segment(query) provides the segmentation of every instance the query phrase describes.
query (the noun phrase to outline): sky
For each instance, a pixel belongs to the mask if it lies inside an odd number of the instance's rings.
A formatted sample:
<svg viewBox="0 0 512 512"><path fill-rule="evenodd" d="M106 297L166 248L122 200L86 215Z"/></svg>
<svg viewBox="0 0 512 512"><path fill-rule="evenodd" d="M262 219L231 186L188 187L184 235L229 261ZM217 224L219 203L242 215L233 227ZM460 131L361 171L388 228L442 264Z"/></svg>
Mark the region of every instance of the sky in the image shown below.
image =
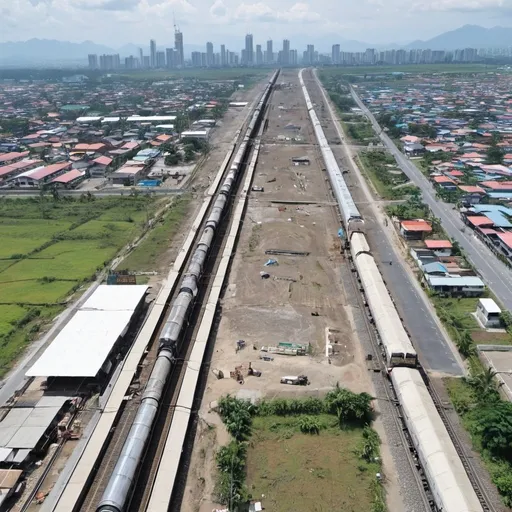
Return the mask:
<svg viewBox="0 0 512 512"><path fill-rule="evenodd" d="M217 44L226 43L229 48L238 49L242 47L245 33L253 33L256 45L270 38L278 41L284 38L290 39L292 48L310 42L329 49L331 44L351 39L378 45L409 42L418 39L424 40L466 24L477 24L485 27L512 26L512 0L264 0L260 1L242 0L0 0L0 41L19 41L35 38L57 39L78 42L89 40L118 48L127 43L143 44L153 37L163 46L173 42L173 14L184 35L185 43L203 45L207 40Z"/></svg>

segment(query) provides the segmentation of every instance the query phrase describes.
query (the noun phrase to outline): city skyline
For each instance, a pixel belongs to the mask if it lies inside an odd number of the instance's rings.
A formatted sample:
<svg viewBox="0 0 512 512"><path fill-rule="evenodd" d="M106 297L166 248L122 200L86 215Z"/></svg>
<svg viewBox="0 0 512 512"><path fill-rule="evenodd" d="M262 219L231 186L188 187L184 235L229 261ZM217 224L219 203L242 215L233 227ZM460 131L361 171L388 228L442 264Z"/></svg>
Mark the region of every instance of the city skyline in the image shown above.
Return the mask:
<svg viewBox="0 0 512 512"><path fill-rule="evenodd" d="M284 67L291 67L299 65L343 65L348 66L385 64L390 65L442 63L455 62L473 63L488 57L512 57L512 47L490 50L468 47L450 51L426 49L394 49L380 50L368 47L364 52L354 52L344 51L338 42L332 45L330 54L318 51L313 44L307 44L305 49L300 53L297 49L291 47L290 39L282 39L281 50L274 52L274 42L271 38L265 42L265 51L262 44L256 44L255 52L253 34L245 34L245 45L241 49L232 51L223 44L216 46L210 41L206 42L204 52L192 51L189 59L184 53L184 35L175 24L175 44L173 48L165 48L165 51L159 50L154 39L149 41L149 55L144 55L144 48L138 48L138 56L131 55L125 58L123 66L119 54L88 54L88 69L114 70L119 69L181 69L186 67L201 68L236 67L241 66L250 67L268 65L278 65Z"/></svg>

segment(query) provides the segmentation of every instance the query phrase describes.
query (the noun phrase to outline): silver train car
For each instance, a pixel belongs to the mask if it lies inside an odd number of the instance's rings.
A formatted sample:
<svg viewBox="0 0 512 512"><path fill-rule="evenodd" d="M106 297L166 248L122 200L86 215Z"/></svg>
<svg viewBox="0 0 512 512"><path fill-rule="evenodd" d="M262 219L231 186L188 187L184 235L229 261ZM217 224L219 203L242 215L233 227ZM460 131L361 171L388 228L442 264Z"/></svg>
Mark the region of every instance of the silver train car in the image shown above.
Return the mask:
<svg viewBox="0 0 512 512"><path fill-rule="evenodd" d="M174 301L165 321L159 341L159 352L149 380L144 391L137 414L122 449L121 453L97 508L97 512L124 512L130 499L138 470L143 459L166 383L172 371L181 346L183 331L198 291L199 283L216 231L223 214L234 184L243 165L251 140L255 135L273 87L280 72L276 71L267 85L255 109L247 127L244 138L235 156L232 164L224 180L205 225L204 231L195 249L183 278L179 292Z"/></svg>
<svg viewBox="0 0 512 512"><path fill-rule="evenodd" d="M430 486L433 497L438 509L444 512L482 512L482 507L475 493L453 444L419 372L408 368L393 368L390 376L402 408L403 416L419 458Z"/></svg>
<svg viewBox="0 0 512 512"><path fill-rule="evenodd" d="M414 368L417 364L417 354L407 334L373 257L365 235L358 229L352 229L354 220L361 221L361 217L346 186L336 192L336 183L344 183L339 167L322 147L326 140L319 122L315 129L325 162L335 197L338 204L349 235L351 255L360 278L367 302L385 351L388 363L390 377L395 387L408 429L428 480L437 507L444 512L483 512L482 507L446 430L418 370ZM311 119L317 119L308 93L304 85L301 71L299 75L302 88ZM346 199L347 193L351 199Z"/></svg>
<svg viewBox="0 0 512 512"><path fill-rule="evenodd" d="M350 248L354 264L358 273L372 317L384 348L387 362L389 367L404 366L415 368L417 364L417 354L407 334L378 268L372 255L364 233L353 232L350 239Z"/></svg>

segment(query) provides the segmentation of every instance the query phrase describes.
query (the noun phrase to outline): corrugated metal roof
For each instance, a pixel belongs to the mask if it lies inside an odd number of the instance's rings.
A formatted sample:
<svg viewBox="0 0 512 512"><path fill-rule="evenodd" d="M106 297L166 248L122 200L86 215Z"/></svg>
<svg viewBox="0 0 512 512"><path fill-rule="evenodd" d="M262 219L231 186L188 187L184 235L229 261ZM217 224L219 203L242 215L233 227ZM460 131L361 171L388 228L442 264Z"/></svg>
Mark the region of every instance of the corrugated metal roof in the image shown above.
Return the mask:
<svg viewBox="0 0 512 512"><path fill-rule="evenodd" d="M447 277L427 276L427 279L432 286L448 286L457 287L461 286L474 287L483 287L484 285L483 281L479 277L473 276L459 276Z"/></svg>
<svg viewBox="0 0 512 512"><path fill-rule="evenodd" d="M95 377L103 364L115 343L129 324L133 311L78 311L59 334L34 365L25 374L30 377L44 376L65 377Z"/></svg>
<svg viewBox="0 0 512 512"><path fill-rule="evenodd" d="M100 285L89 299L83 305L80 309L85 310L118 311L134 311L147 291L148 286L144 285Z"/></svg>

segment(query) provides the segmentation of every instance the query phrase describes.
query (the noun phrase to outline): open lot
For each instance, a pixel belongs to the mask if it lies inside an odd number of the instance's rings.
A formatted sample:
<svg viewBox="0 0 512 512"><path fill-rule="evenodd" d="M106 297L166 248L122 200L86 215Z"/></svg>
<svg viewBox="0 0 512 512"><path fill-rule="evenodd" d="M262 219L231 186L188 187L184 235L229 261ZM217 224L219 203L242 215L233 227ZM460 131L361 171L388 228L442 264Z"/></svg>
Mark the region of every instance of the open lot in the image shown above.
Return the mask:
<svg viewBox="0 0 512 512"><path fill-rule="evenodd" d="M266 509L278 512L294 512L300 509L314 512L339 510L345 512L372 511L372 486L375 480L375 473L379 471L378 464L365 464L358 455L362 439L361 428L341 430L332 416L325 415L318 418L323 427L318 436L301 433L298 427L301 417L258 417L254 420L252 437L248 453L247 482L249 491L255 499L265 496L263 501Z"/></svg>
<svg viewBox="0 0 512 512"><path fill-rule="evenodd" d="M182 510L208 512L217 506L214 495L215 477L215 452L230 439L216 414L209 414L209 404L227 394L256 398L322 396L337 384L356 392L372 392L372 386L352 318L353 307L345 295L340 269L345 263L340 253L340 241L337 235L340 225L321 160L300 91L296 71L289 71L279 77L284 86L275 90L269 112L269 124L264 134L253 185L264 187L264 192L251 192L228 283L221 305L222 315L214 344L210 373L200 411L198 427ZM257 498L273 480L279 485L271 493L275 500L275 491L284 490L290 480L296 483L289 489L297 489L304 470L323 467L325 481L318 485L319 476L302 480L301 492L309 496L308 507L301 503L303 510L322 510L310 505L316 502L331 511L330 496L323 496L327 488L338 487L332 497L334 503L347 503L345 510L370 510L355 504L371 502L372 494L362 484L355 493L350 486L341 485L336 472L349 469L355 435L326 431L308 440L298 433L277 447L276 433L263 427L251 440L252 446L248 455L248 477L249 491ZM258 359L261 347L275 346L280 342L307 344L309 348L305 356L274 355L272 362ZM302 387L280 385L281 376L306 374L312 384ZM291 500L291 491L279 503L262 500L269 510L291 510L300 502ZM303 255L274 255L265 253L272 249L308 252ZM237 366L245 376L243 385L228 376ZM339 457L333 454L329 462L321 458L333 450L333 443L340 447ZM263 373L260 378L246 375L248 364ZM292 157L306 157L311 165L293 165ZM329 335L334 352L329 359L326 355L326 344ZM236 340L245 340L246 348L236 351ZM218 380L213 373L220 369L226 378ZM316 445L318 458L311 460ZM276 260L277 264L265 265L269 260ZM268 278L262 278L260 272L268 272ZM265 468L266 456L271 466ZM296 472L289 476L294 464ZM366 497L359 500L359 492Z"/></svg>

